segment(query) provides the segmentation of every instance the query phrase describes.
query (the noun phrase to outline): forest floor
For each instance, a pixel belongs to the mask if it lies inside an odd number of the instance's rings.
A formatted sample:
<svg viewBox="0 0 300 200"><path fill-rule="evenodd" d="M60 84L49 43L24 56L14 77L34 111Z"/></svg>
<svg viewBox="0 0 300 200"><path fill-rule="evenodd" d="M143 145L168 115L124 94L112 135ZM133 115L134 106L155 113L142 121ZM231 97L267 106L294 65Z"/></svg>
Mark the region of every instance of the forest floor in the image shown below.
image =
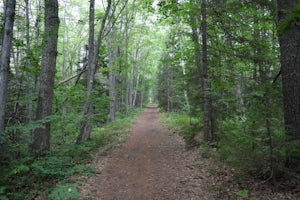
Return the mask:
<svg viewBox="0 0 300 200"><path fill-rule="evenodd" d="M141 115L132 128L132 132L125 142L119 147L108 151L105 155L97 156L95 163L96 167L100 170L100 174L94 177L89 178L86 183L79 187L81 194L80 200L195 200L218 199L295 199L293 195L278 193L274 195L268 187L264 188L259 185L257 190L252 193L242 189L246 181L244 180L238 183L234 177L234 169L218 167L210 158L204 158L200 155L199 150L186 148L183 139L179 136L170 132L166 127L162 126L159 120L158 109L153 106L149 106Z"/></svg>

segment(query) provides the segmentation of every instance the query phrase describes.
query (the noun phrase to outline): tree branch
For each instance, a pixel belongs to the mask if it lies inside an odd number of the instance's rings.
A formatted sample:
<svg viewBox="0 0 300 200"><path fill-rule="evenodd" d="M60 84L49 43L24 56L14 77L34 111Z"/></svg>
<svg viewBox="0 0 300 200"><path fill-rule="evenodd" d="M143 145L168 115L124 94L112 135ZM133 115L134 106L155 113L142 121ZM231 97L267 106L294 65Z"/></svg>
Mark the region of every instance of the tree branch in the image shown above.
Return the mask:
<svg viewBox="0 0 300 200"><path fill-rule="evenodd" d="M272 83L274 84L274 82L275 84L281 74L281 70L280 70L277 75L274 79Z"/></svg>
<svg viewBox="0 0 300 200"><path fill-rule="evenodd" d="M126 0L126 1L123 6L121 10L118 14L114 20L112 24L115 24L117 20L120 16L125 8L128 2L128 0ZM105 37L111 32L112 28L112 26L111 26L104 36ZM112 16L113 16L115 12L118 2L117 3L115 6L114 11L113 9ZM110 21L109 19L108 24L111 23L111 19Z"/></svg>
<svg viewBox="0 0 300 200"><path fill-rule="evenodd" d="M80 77L83 73L87 71L86 66L86 64L83 69L78 73L66 79L59 82L55 87L56 88L63 84L68 82L77 77Z"/></svg>

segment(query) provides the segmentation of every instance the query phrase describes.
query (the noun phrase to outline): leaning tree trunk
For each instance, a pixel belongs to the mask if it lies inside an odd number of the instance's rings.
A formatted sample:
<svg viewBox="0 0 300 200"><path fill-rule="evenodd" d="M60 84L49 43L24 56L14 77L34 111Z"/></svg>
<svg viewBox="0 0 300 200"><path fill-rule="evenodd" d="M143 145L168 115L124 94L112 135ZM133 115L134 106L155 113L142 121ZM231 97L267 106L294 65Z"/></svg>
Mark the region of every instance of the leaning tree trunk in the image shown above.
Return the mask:
<svg viewBox="0 0 300 200"><path fill-rule="evenodd" d="M50 120L45 118L49 117L52 113L52 105L54 93L54 86L55 74L57 51L58 35L59 21L58 10L59 6L57 0L45 0L45 31L43 41L43 51L41 63L41 72L39 82L40 82L38 90L38 102L37 109L36 120L45 120L43 123L44 127L37 128L34 132L32 150L39 154L43 154L45 151L50 149Z"/></svg>
<svg viewBox="0 0 300 200"><path fill-rule="evenodd" d="M281 68L283 91L284 116L286 135L288 142L297 143L299 144L300 134L300 70L300 47L299 49L300 41L300 28L299 24L293 21L290 25L289 30L279 36L280 49L281 53ZM285 10L292 10L297 3L300 3L300 0L278 0L278 17L279 21L283 21L287 18L290 13ZM292 151L288 151L288 161L289 167L296 168L294 167L300 168L300 157L299 153L291 154Z"/></svg>
<svg viewBox="0 0 300 200"><path fill-rule="evenodd" d="M85 104L84 113L84 118L82 122L81 123L80 132L77 138L77 143L81 143L82 141L89 140L90 138L92 128L91 123L91 119L93 111L92 98L93 89L94 85L94 79L96 71L96 66L98 62L99 50L100 47L102 43L103 35L107 19L111 8L111 4L112 2L111 0L107 0L108 3L104 17L103 17L99 33L98 34L97 40L94 51L93 55L91 57L89 56L88 76L87 83L87 99ZM91 48L94 43L94 41L92 45L91 42L91 37L93 37L91 31L94 32L94 27L90 27L95 25L94 24L94 7L92 10L92 4L89 10L93 13L91 14L90 12L90 23L89 48ZM93 5L95 0L91 0L91 5L93 1Z"/></svg>
<svg viewBox="0 0 300 200"><path fill-rule="evenodd" d="M92 93L93 83L94 79L95 65L93 65L94 55L94 18L95 0L90 0L89 22L89 34L88 55L88 68L87 73L88 71L87 84L87 100L85 104L84 117L85 117L81 123L80 130L80 132L77 138L77 143L81 143L82 141L87 140L90 138L91 127L90 123L90 119L92 111L91 99Z"/></svg>
<svg viewBox="0 0 300 200"><path fill-rule="evenodd" d="M10 53L12 45L13 33L13 27L15 16L15 11L16 1L14 0L7 0L5 12L4 29L3 39L1 51L0 76L0 133L4 130L5 112L7 93L8 78L10 61Z"/></svg>

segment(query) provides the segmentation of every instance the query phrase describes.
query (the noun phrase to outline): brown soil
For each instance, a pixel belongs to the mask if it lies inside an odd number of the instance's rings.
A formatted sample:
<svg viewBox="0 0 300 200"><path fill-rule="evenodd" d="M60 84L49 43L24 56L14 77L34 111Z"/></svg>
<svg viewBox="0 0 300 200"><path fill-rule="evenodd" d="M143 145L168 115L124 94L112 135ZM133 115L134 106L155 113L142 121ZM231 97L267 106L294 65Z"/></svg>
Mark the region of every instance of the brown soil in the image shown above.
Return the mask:
<svg viewBox="0 0 300 200"><path fill-rule="evenodd" d="M95 164L101 173L98 176L90 178L86 181L79 187L81 194L80 200L204 200L208 199L237 200L247 199L278 200L291 200L300 199L300 189L299 184L294 184L295 190L282 191L276 193L272 192L272 186L269 181L255 179L237 171L233 168L221 163L216 163L211 158L203 158L197 149L193 149L187 150L181 137L172 133L160 124L158 118L158 110L153 106L149 106L132 128L130 135L124 143L118 148L108 151L105 156L96 156ZM237 193L246 190L250 192L246 197L242 197ZM213 149L210 149L210 153L209 157L215 157Z"/></svg>
<svg viewBox="0 0 300 200"><path fill-rule="evenodd" d="M85 192L85 195L79 199L116 200L166 200L170 199L175 200L198 200L212 199L207 191L207 179L200 168L195 167L197 155L193 152L186 150L184 142L179 136L173 134L160 124L158 118L158 110L154 107L150 105L132 128L132 133L121 147L110 151L107 155L105 159L101 159L97 164L101 171L99 176L89 179L87 184L81 188L81 191L90 191L89 193ZM201 164L205 169L205 160Z"/></svg>

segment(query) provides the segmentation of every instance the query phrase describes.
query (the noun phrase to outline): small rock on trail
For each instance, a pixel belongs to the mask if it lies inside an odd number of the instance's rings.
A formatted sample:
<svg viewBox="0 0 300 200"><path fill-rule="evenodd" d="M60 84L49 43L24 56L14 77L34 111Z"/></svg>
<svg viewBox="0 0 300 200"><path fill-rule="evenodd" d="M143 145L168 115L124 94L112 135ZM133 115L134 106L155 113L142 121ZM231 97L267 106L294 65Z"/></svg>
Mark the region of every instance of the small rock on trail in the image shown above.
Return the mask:
<svg viewBox="0 0 300 200"><path fill-rule="evenodd" d="M84 190L89 190L90 194L80 198L83 200L87 199L104 200L175 200L198 200L212 199L208 194L205 182L204 176L195 173L193 166L195 162L195 153L186 150L184 142L181 137L171 133L159 123L158 115L158 111L156 107L150 105L144 112L132 128L132 132L124 144L120 147L110 151L105 159L101 159L99 165L101 169L101 174L96 177L90 178L85 186Z"/></svg>

